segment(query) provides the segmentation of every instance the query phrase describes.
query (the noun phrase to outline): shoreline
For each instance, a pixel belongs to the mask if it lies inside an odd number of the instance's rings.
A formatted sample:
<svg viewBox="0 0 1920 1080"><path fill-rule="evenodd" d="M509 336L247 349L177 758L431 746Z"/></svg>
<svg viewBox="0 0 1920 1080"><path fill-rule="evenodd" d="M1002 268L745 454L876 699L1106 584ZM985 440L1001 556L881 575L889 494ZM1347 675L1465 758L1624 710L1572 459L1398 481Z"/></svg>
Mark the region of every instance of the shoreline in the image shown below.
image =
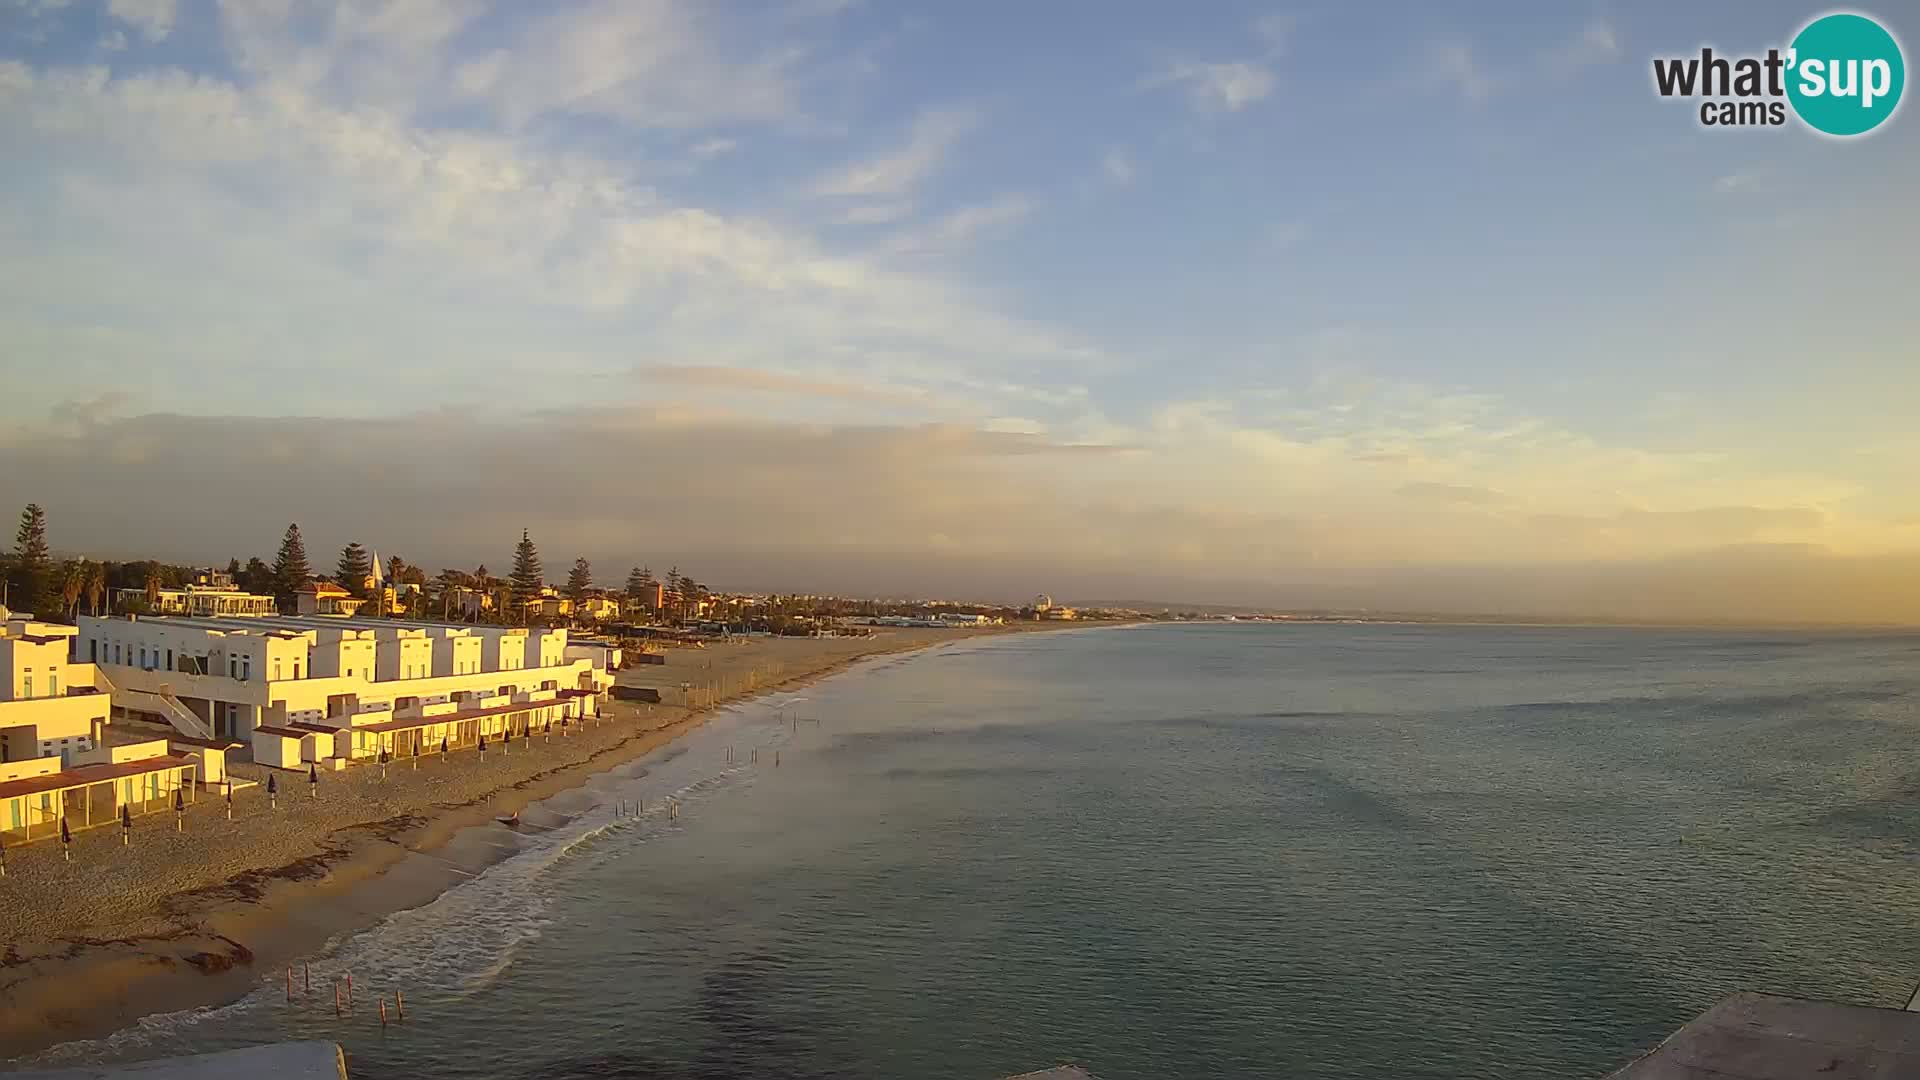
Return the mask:
<svg viewBox="0 0 1920 1080"><path fill-rule="evenodd" d="M0 1065L12 1065L61 1044L107 1037L153 1015L228 1004L256 991L268 977L290 966L298 981L300 964L338 935L368 928L391 914L426 904L517 851L485 840L497 814L514 814L673 745L726 709L832 678L865 661L993 636L1121 625L1040 623L967 630L891 633L868 639L771 639L704 650L672 650L665 666L639 666L622 673L622 683L694 685L698 706L606 701L600 724L563 739L522 747L520 760L495 752L482 764L469 752L441 761L392 765L410 785L397 799L378 779L379 767L365 763L328 776L311 795L286 783L275 819L267 819L263 793L235 797L236 818L266 831L286 826L305 844L267 843L269 855L214 868L173 865L194 858L193 837L170 832L160 817L142 820L139 855L128 857L112 827L75 834L73 864L64 864L56 842L12 849L0 888L0 939L9 942L0 956ZM115 885L156 866L193 885L157 891L126 905ZM217 800L188 814L189 830L227 847ZM91 909L73 904L70 893L90 886L107 894ZM295 830L293 814L331 810L333 818ZM798 656L774 655L807 641L836 643ZM117 878L106 868L116 859L137 865ZM453 798L435 800L436 783Z"/></svg>

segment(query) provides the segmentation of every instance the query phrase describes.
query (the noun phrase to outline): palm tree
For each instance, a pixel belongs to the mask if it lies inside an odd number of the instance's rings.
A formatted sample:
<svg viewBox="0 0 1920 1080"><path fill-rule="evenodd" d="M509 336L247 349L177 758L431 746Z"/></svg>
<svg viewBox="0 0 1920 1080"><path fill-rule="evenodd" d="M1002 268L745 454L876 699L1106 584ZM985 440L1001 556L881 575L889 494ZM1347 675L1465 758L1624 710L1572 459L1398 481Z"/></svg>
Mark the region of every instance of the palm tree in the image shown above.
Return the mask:
<svg viewBox="0 0 1920 1080"><path fill-rule="evenodd" d="M106 564L99 562L89 562L87 576L84 587L88 599L89 613L95 616L101 615L102 603L107 591Z"/></svg>
<svg viewBox="0 0 1920 1080"><path fill-rule="evenodd" d="M68 621L77 621L77 612L80 598L86 590L86 585L89 575L88 563L83 559L66 560L60 567L60 588L63 613Z"/></svg>

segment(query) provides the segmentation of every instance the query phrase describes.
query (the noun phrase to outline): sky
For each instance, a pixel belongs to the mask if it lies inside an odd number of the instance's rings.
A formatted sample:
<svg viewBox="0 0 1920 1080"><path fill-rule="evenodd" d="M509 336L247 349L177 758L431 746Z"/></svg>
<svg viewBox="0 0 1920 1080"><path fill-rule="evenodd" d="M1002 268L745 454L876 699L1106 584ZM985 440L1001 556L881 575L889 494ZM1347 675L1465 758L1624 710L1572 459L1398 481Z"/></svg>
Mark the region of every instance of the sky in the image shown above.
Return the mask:
<svg viewBox="0 0 1920 1080"><path fill-rule="evenodd" d="M1909 106L1871 136L1841 141L1792 126L1715 132L1652 89L1652 57L1779 46L1822 7L1777 3L932 2L649 0L539 4L481 0L0 0L0 504L42 503L57 550L205 562L272 553L287 522L300 521L319 564L351 539L432 567L504 566L524 526L555 570L587 556L603 581L674 564L717 587L1014 600L1176 601L1646 617L1920 621L1920 311L1913 302L1920 130ZM1920 24L1891 4L1880 14L1898 36Z"/></svg>

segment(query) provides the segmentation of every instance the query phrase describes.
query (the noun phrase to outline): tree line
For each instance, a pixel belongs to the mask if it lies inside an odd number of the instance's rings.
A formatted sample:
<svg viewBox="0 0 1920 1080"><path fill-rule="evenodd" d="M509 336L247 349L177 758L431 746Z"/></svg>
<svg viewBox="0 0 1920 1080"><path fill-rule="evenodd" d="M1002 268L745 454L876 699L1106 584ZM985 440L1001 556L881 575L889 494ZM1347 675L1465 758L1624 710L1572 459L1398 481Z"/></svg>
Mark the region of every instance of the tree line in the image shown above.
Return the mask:
<svg viewBox="0 0 1920 1080"><path fill-rule="evenodd" d="M53 559L49 545L47 515L39 504L29 504L22 510L13 548L0 556L0 605L46 618L76 619L84 601L86 614L157 611L161 591L185 588L201 572L198 568L153 560L99 561L85 558ZM522 530L506 579L496 578L483 563L470 571L447 568L432 576L397 554L380 567L383 584L395 588L400 613L417 618L462 618L477 621L527 620L546 594L544 568L529 530ZM289 523L271 564L259 557L231 558L224 570L236 588L255 595L272 595L280 612L296 613L300 591L326 579L360 600L373 600L374 569L369 551L357 540L342 547L330 578L316 577L298 523ZM559 592L577 606L596 596L623 599L675 623L689 621L715 600L709 588L673 568L660 580L645 565L631 568L622 591L596 589L591 563L582 556L574 561ZM115 605L114 595L126 590L141 590L141 598ZM482 604L481 596L505 601Z"/></svg>

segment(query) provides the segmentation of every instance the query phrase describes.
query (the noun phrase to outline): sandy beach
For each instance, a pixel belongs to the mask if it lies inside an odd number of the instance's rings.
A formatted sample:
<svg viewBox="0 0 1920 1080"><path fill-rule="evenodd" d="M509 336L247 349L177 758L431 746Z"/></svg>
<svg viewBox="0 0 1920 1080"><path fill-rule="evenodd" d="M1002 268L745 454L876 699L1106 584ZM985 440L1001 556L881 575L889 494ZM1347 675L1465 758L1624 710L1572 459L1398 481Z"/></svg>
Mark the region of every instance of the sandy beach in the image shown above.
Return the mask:
<svg viewBox="0 0 1920 1080"><path fill-rule="evenodd" d="M0 900L0 1060L22 1056L61 1042L102 1036L151 1013L233 1001L340 932L370 925L390 912L423 904L500 856L496 847L459 841L474 828L661 748L726 705L822 678L868 656L919 649L982 635L1063 628L1062 624L1028 624L973 630L889 628L870 638L754 639L667 651L665 665L640 665L621 673L621 684L661 689L662 704L609 700L600 721L569 735L493 749L406 761L323 774L317 786L282 772L275 807L261 786L235 794L231 822L220 794L203 791L177 827L174 814L138 818L127 846L115 826L75 834L70 863L56 841L8 848ZM235 776L261 777L254 766L236 761Z"/></svg>

